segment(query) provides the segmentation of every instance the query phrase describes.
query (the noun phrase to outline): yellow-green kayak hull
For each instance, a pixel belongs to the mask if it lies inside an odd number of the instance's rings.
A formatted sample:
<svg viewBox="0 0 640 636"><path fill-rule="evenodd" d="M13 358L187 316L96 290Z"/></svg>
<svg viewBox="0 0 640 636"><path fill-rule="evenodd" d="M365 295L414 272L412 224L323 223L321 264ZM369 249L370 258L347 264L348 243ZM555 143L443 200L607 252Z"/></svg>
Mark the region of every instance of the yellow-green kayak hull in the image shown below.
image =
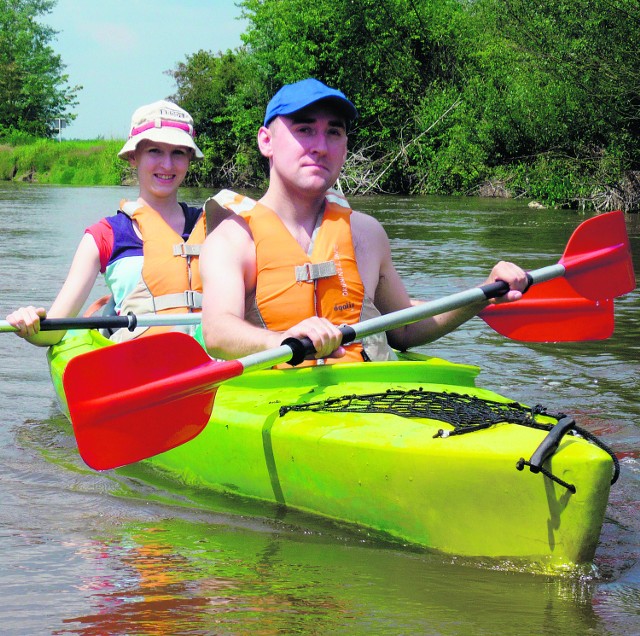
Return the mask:
<svg viewBox="0 0 640 636"><path fill-rule="evenodd" d="M575 494L542 474L515 468L520 458L529 459L548 432L515 424L501 423L469 434L440 437L437 432L454 428L436 419L402 417L388 413L290 411L281 415L281 407L347 395L379 393L397 389L459 393L502 402L511 401L474 385L478 368L415 355L398 362L346 364L300 369L259 371L225 382L218 390L211 419L203 432L190 442L145 461L181 483L276 503L361 527L377 535L450 554L532 561L552 567L591 562L600 536L612 478L612 460L607 452L579 437L565 436L545 467L560 479L575 486ZM65 340L48 352L52 378L62 406L66 408L62 377L68 359L110 343L94 331Z"/></svg>

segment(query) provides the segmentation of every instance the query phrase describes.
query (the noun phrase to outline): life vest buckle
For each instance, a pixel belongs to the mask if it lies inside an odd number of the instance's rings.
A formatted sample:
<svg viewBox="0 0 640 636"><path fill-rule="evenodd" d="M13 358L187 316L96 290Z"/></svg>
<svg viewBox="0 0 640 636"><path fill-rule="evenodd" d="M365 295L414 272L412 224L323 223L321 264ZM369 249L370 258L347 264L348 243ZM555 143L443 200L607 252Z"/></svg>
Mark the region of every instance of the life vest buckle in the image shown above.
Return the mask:
<svg viewBox="0 0 640 636"><path fill-rule="evenodd" d="M194 290L185 290L184 292L180 292L159 296L154 298L154 311L164 311L177 308L198 309L202 309L202 293Z"/></svg>
<svg viewBox="0 0 640 636"><path fill-rule="evenodd" d="M303 265L295 267L295 274L296 282L307 282L312 283L319 279L331 277L337 274L337 269L334 261L327 261L319 263L312 263L308 262Z"/></svg>
<svg viewBox="0 0 640 636"><path fill-rule="evenodd" d="M202 293L191 290L185 290L184 294L185 298L185 306L190 309L202 309Z"/></svg>
<svg viewBox="0 0 640 636"><path fill-rule="evenodd" d="M195 256L200 256L200 251L201 245L190 244L184 243L179 244L173 244L173 255L176 256L188 257Z"/></svg>

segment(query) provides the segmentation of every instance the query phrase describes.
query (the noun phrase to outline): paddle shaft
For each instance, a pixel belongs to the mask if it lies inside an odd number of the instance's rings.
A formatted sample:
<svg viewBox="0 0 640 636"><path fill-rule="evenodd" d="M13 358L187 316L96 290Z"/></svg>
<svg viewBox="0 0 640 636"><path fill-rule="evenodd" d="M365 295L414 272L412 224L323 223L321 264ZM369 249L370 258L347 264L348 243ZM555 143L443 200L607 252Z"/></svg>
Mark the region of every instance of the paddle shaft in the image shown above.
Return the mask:
<svg viewBox="0 0 640 636"><path fill-rule="evenodd" d="M414 323L426 318L431 317L469 305L505 295L509 290L508 284L503 281L496 282L484 285L394 312L366 320L359 323L340 327L343 336L342 344L347 344L354 341L383 331L387 331ZM292 355L287 361L294 365L299 364L307 356L314 353L314 348L310 340L306 338L300 339L291 338L284 341L285 346L291 347ZM556 264L528 272L529 286L563 276L566 270L562 264ZM248 356L239 360L245 369L253 364L252 356ZM262 359L258 358L255 364L262 364Z"/></svg>
<svg viewBox="0 0 640 636"><path fill-rule="evenodd" d="M40 331L73 330L104 329L119 329L123 328L132 331L137 327L196 325L201 323L201 313L186 313L184 314L175 314L157 315L153 314L138 316L131 314L116 316L83 317L75 318L46 318L40 321ZM0 321L0 332L14 332L19 330L7 321Z"/></svg>
<svg viewBox="0 0 640 636"><path fill-rule="evenodd" d="M508 286L503 282L499 281L495 283L479 287L410 308L365 321L343 329L343 344L347 344L353 340L396 328L476 302L501 296L508 292ZM201 313L156 315L152 314L139 316L130 313L123 316L110 316L50 319L44 318L40 323L40 331L103 329L117 329L124 328L132 331L137 327L196 325L201 322ZM625 245L615 244L587 254L574 256L565 261L574 274L593 268L595 263L601 265L604 260L620 258L625 252ZM564 276L567 268L561 263L537 269L528 273L529 286ZM290 343L295 349L291 364L297 364L314 351L310 341L302 340L302 345L295 343L300 342L294 339ZM6 321L0 321L0 332L16 332L16 328ZM256 354L260 359L255 363L261 365L261 354ZM254 364L249 360L248 365Z"/></svg>
<svg viewBox="0 0 640 636"><path fill-rule="evenodd" d="M201 321L201 313L170 314L162 315L149 314L138 316L130 313L126 315L68 318L45 318L40 321L40 331L107 329L127 329L131 331L139 327L193 325L198 325ZM381 330L386 330L407 324L403 322L403 318L399 318L398 323L388 327L378 328L378 323L372 324L371 320L360 323L373 331L361 332L360 328L348 339L343 341L345 345L357 338L366 336ZM508 291L504 283L495 283L495 289L488 289L492 286L483 286L484 292L478 294L478 300L496 297ZM447 302L450 297L456 304L458 294L433 302L443 304L443 309L436 309L436 313L423 316L434 315L447 311L458 306L447 307ZM4 319L0 324L0 333L15 332L19 330ZM342 333L346 339L352 331L348 330ZM564 272L564 267L561 272L550 277L562 276ZM533 282L540 282L549 278L540 278ZM554 269L562 266L556 265L549 268ZM303 358L314 352L310 350ZM536 271L541 273L548 267ZM476 299L467 301L471 303ZM461 292L465 294L470 292ZM395 315L391 314L386 317Z"/></svg>
<svg viewBox="0 0 640 636"><path fill-rule="evenodd" d="M252 354L235 360L216 362L210 360L189 370L144 384L120 391L115 405L112 395L106 394L87 401L84 406L94 414L94 422L112 417L114 409L121 413L144 410L149 404L158 405L214 389L221 382L241 375L245 372L263 369L285 362L295 365L316 352L310 339L287 338L279 347ZM503 295L510 290L506 282L497 282L481 286L367 320L357 324L339 327L343 335L342 344L347 344L357 339L417 322L423 319L466 306L475 302L480 302ZM528 273L529 283L533 284L564 275L565 267L560 264L542 268Z"/></svg>

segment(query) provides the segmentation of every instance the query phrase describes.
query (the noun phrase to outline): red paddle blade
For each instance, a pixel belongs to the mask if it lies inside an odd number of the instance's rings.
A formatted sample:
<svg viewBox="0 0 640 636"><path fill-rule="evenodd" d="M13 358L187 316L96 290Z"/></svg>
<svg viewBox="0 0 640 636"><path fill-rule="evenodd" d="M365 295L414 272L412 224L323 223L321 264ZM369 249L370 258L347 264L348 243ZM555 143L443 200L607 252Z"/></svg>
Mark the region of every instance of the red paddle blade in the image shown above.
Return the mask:
<svg viewBox="0 0 640 636"><path fill-rule="evenodd" d="M579 295L595 300L606 298L611 299L625 294L635 289L635 278L629 240L623 213L620 210L596 216L581 223L570 238L564 253L559 262L566 268L565 276Z"/></svg>
<svg viewBox="0 0 640 636"><path fill-rule="evenodd" d="M564 278L558 278L532 286L524 297L516 302L491 305L480 313L480 317L497 332L512 339L527 342L567 342L606 339L612 335L614 327L613 301L607 299L596 301L581 297Z"/></svg>
<svg viewBox="0 0 640 636"><path fill-rule="evenodd" d="M243 368L234 361L218 363L213 361L193 338L182 333L174 332L141 338L78 356L70 361L63 376L63 383L80 455L91 468L102 471L139 461L183 444L198 435L208 422L213 406L217 382L242 374Z"/></svg>
<svg viewBox="0 0 640 636"><path fill-rule="evenodd" d="M623 212L617 211L596 216L585 221L578 226L569 240L559 264L565 268L564 276L533 285L521 300L511 303L492 305L481 312L480 316L497 332L513 339L532 342L549 342L598 340L610 337L614 328L613 298L627 293L635 289L635 278L629 242Z"/></svg>

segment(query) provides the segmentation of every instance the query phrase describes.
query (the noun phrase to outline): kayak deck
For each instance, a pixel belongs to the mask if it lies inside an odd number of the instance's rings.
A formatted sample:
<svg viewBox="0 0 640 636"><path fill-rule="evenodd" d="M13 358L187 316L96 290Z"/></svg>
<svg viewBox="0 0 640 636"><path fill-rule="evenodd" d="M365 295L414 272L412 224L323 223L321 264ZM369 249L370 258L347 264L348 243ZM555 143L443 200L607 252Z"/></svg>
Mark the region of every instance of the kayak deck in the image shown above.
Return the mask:
<svg viewBox="0 0 640 636"><path fill-rule="evenodd" d="M439 431L454 427L438 419L402 417L391 413L300 411L281 412L281 407L308 403L348 395L361 395L391 390L459 393L505 403L510 400L474 385L478 368L415 355L415 359L386 363L343 364L301 369L260 371L227 381L218 390L210 422L195 439L145 461L184 484L276 503L358 526L402 542L457 555L533 561L552 566L589 562L593 557L602 526L612 475L612 459L606 452L579 437L565 436L544 467L576 488L574 493L543 475L515 468L521 458L528 460L548 432L507 422L462 435L438 436ZM65 340L49 352L52 379L64 408L61 375L69 358L109 343L93 332Z"/></svg>

